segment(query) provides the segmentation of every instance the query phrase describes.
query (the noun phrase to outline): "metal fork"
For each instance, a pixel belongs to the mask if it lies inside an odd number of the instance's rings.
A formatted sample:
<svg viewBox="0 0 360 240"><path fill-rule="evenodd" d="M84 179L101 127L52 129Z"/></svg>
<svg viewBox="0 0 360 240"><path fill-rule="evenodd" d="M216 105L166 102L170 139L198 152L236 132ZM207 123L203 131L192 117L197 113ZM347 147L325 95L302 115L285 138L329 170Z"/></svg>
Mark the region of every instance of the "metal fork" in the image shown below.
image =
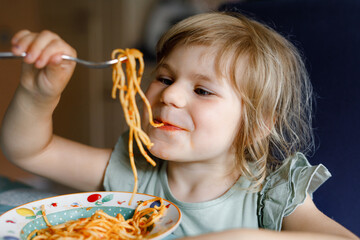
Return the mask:
<svg viewBox="0 0 360 240"><path fill-rule="evenodd" d="M114 59L102 62L98 62L88 61L73 57L66 55L62 55L62 59L67 60L74 61L85 66L92 68L105 68L117 63L118 61L118 59ZM26 53L25 52L20 55L16 55L11 52L0 52L0 59L5 58L5 59L12 58L22 58L26 57ZM119 59L121 62L127 59L126 57L123 57Z"/></svg>

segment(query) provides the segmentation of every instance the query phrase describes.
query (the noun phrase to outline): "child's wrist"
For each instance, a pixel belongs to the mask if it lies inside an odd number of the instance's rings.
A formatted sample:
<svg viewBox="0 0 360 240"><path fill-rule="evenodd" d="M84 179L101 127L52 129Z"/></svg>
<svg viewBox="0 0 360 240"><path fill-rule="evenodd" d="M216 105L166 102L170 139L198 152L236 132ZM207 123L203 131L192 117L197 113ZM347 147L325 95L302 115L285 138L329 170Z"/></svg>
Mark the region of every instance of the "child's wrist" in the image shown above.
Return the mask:
<svg viewBox="0 0 360 240"><path fill-rule="evenodd" d="M60 95L56 96L45 96L41 94L37 93L34 93L28 90L24 87L20 85L17 90L16 94L16 98L18 103L21 107L31 111L33 111L37 113L42 113L40 112L52 114L54 110L59 102L60 98Z"/></svg>

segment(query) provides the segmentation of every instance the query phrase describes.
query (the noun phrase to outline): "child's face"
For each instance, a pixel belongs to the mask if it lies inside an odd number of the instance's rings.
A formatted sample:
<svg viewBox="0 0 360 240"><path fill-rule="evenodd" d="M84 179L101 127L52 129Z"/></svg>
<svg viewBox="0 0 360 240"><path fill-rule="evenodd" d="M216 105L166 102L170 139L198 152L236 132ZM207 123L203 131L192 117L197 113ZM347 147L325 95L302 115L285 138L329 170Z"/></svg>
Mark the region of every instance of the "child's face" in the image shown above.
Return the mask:
<svg viewBox="0 0 360 240"><path fill-rule="evenodd" d="M203 160L216 161L233 160L234 154L231 147L238 130L241 114L241 101L228 80L219 78L215 73L214 66L216 59L211 48L203 46L195 46L187 47L181 46L175 48L159 68L156 73L156 78L150 85L146 93L148 99L152 107L155 122L165 123L162 127L154 128L147 122L148 114L144 107L143 128L155 145L149 151L154 155L162 159L176 161L199 161Z"/></svg>

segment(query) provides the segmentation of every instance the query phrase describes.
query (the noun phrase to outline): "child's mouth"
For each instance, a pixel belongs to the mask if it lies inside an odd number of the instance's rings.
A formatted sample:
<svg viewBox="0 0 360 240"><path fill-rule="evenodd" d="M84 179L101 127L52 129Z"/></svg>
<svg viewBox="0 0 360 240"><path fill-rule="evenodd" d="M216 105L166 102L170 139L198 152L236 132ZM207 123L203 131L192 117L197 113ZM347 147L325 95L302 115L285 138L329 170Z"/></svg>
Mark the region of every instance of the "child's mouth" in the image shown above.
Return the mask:
<svg viewBox="0 0 360 240"><path fill-rule="evenodd" d="M186 130L186 129L180 127L172 124L168 122L164 121L160 119L154 119L154 123L159 124L164 124L160 127L157 127L162 130L171 131Z"/></svg>

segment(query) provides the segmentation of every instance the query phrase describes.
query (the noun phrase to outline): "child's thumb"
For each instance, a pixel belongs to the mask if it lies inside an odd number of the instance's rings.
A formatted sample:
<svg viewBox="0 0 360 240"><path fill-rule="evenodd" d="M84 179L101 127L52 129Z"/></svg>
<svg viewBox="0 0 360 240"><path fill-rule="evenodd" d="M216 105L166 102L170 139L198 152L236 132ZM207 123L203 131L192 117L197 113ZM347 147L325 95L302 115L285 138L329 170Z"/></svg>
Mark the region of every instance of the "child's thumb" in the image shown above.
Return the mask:
<svg viewBox="0 0 360 240"><path fill-rule="evenodd" d="M51 82L53 78L55 82L56 81L59 81L59 84L63 83L66 84L67 82L71 77L75 68L76 64L74 61L64 60L62 59L61 55L57 55L50 59L48 64L46 67L46 75L47 77Z"/></svg>

